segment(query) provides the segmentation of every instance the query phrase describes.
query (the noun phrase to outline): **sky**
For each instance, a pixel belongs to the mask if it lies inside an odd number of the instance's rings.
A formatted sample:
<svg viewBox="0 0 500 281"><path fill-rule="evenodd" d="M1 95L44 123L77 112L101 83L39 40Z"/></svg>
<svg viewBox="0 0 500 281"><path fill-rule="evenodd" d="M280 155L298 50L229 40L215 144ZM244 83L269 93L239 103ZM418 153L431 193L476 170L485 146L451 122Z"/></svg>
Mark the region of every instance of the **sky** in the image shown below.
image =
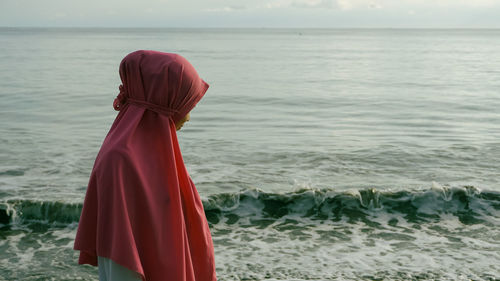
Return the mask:
<svg viewBox="0 0 500 281"><path fill-rule="evenodd" d="M500 0L251 0L247 1L233 0L115 0L0 0L0 26L9 27L165 27L223 27L227 28L242 27L271 28L275 27L294 28L436 28L500 28Z"/></svg>

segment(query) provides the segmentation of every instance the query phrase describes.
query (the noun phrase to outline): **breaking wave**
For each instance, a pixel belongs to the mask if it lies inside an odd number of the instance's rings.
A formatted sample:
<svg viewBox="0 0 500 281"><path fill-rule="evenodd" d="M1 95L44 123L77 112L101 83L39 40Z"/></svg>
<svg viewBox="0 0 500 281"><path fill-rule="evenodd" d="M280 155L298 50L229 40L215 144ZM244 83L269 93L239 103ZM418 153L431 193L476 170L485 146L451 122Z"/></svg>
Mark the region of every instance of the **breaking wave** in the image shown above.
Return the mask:
<svg viewBox="0 0 500 281"><path fill-rule="evenodd" d="M500 217L500 193L493 191L482 191L472 186L451 188L439 186L435 186L426 190L379 191L375 189L365 189L339 192L331 189L316 189L306 188L284 193L273 193L265 192L259 189L249 189L231 193L220 193L209 196L203 200L206 216L210 224L224 223L233 224L243 217L262 218L269 220L275 220L285 216L291 216L307 218L314 220L328 220L354 222L362 220L382 212L400 216L410 222L421 223L440 220L442 215L454 215L464 224L486 223L488 217ZM62 226L78 222L82 207L81 203L72 204L61 202L26 200L9 200L0 203L0 225L26 224L34 222Z"/></svg>

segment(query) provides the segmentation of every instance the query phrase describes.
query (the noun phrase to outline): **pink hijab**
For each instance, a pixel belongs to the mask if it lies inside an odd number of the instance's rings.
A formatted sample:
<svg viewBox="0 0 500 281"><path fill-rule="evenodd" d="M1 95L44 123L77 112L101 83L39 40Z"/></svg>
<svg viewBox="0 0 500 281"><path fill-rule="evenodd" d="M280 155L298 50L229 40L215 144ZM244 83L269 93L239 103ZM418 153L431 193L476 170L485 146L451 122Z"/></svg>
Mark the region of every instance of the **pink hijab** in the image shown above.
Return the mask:
<svg viewBox="0 0 500 281"><path fill-rule="evenodd" d="M201 200L184 164L176 135L175 123L192 110L210 86L199 77L193 66L184 58L177 54L140 50L128 54L121 62L119 72L123 84L113 106L119 112L108 133L96 158L91 174L75 240L74 249L80 250L79 263L97 266L97 256L107 257L119 264L139 273L143 280L154 281L164 280L181 281L216 281L213 243Z"/></svg>

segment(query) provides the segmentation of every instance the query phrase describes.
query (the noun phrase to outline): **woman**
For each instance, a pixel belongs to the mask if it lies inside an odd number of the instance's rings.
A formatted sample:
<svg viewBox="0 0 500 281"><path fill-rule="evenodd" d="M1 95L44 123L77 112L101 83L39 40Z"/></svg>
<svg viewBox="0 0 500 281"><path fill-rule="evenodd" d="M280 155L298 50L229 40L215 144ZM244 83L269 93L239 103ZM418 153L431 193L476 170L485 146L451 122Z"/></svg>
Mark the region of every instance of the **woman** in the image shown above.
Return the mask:
<svg viewBox="0 0 500 281"><path fill-rule="evenodd" d="M80 251L79 263L99 266L101 280L131 280L212 281L216 280L214 254L212 239L201 200L184 164L178 142L176 132L189 117L189 113L204 95L209 85L199 77L193 66L184 58L177 54L141 50L130 53L122 60L119 71L122 82L119 94L112 105L119 112L108 133L96 158L91 175L73 248Z"/></svg>

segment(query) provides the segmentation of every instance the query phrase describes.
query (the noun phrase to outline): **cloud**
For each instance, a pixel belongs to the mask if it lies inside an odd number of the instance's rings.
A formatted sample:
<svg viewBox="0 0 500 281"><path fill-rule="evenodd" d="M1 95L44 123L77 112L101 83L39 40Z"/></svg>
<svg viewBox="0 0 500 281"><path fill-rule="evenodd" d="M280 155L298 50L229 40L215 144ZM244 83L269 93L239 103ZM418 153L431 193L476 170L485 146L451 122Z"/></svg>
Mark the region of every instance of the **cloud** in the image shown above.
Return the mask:
<svg viewBox="0 0 500 281"><path fill-rule="evenodd" d="M387 5L388 2L395 2L390 0L388 1L378 0L380 1L368 0L336 0L338 7L342 10L351 10L355 9L362 8L380 9ZM404 2L404 0L402 0L398 2Z"/></svg>
<svg viewBox="0 0 500 281"><path fill-rule="evenodd" d="M272 9L289 7L290 6L292 1L288 0L276 0L269 2L264 4L264 5L257 6L257 8L263 8Z"/></svg>
<svg viewBox="0 0 500 281"><path fill-rule="evenodd" d="M59 12L57 13L52 16L52 20L55 20L64 19L68 17L67 13L61 12Z"/></svg>
<svg viewBox="0 0 500 281"><path fill-rule="evenodd" d="M335 2L334 0L294 0L296 1L292 1L291 6L301 8L332 8L336 7Z"/></svg>
<svg viewBox="0 0 500 281"><path fill-rule="evenodd" d="M477 7L486 7L498 5L498 0L274 0L257 6L256 8L274 9L285 8L334 8L346 11L357 9L372 9L393 8L406 7L411 9L414 8L435 8L458 7L466 7L470 8Z"/></svg>
<svg viewBox="0 0 500 281"><path fill-rule="evenodd" d="M379 9L383 7L381 3L370 0L305 0L273 0L257 7L258 8L274 9L283 8L323 8L332 9L349 10L362 7L363 8L375 8Z"/></svg>
<svg viewBox="0 0 500 281"><path fill-rule="evenodd" d="M0 0L0 26L78 26L129 27L133 26L150 27L197 27L201 26L226 27L448 27L477 27L500 28L500 0L257 0L244 2L237 0L217 0L213 1L199 0L160 0L128 1L110 0L106 1L92 0L46 0L42 2L35 0Z"/></svg>
<svg viewBox="0 0 500 281"><path fill-rule="evenodd" d="M399 7L403 6L410 7L485 7L498 5L498 0L375 0L337 0L341 6L352 8L358 8L371 7L375 8L388 7Z"/></svg>
<svg viewBox="0 0 500 281"><path fill-rule="evenodd" d="M235 5L231 6L227 6L218 8L208 8L203 11L210 12L230 12L234 11L243 10L247 9L247 7L242 5Z"/></svg>
<svg viewBox="0 0 500 281"><path fill-rule="evenodd" d="M370 3L369 7L375 9L382 9L383 7L382 5L378 3L373 2L371 3Z"/></svg>
<svg viewBox="0 0 500 281"><path fill-rule="evenodd" d="M425 2L429 2L429 4L434 3L439 6L456 6L477 7L485 7L498 5L498 1L496 0L437 0L435 1L423 1ZM420 2L414 0L410 2Z"/></svg>
<svg viewBox="0 0 500 281"><path fill-rule="evenodd" d="M273 0L275 1L268 2L262 5L257 6L256 8L274 9L283 8L291 8L289 7L298 8L337 8L336 0Z"/></svg>

